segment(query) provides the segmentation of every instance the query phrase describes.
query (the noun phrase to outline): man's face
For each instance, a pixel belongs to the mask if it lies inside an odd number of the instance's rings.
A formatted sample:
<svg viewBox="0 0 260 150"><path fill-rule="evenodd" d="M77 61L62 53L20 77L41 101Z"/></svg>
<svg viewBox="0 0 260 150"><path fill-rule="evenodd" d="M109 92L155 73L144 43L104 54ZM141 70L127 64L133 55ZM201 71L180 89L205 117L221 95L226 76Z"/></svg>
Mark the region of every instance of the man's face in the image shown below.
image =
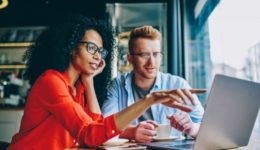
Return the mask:
<svg viewBox="0 0 260 150"><path fill-rule="evenodd" d="M160 40L153 40L146 38L139 38L134 41L134 45L132 47L132 52L128 57L129 62L133 65L134 73L137 78L153 79L155 78L160 67L162 55L161 54L161 44Z"/></svg>

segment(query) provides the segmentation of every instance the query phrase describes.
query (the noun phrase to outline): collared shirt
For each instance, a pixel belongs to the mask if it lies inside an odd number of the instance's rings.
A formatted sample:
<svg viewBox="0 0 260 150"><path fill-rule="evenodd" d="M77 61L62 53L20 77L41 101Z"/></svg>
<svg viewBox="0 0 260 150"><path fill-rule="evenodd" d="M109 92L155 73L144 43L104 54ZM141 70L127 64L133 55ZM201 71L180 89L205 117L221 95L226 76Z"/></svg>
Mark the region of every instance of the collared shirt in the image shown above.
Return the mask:
<svg viewBox="0 0 260 150"><path fill-rule="evenodd" d="M84 86L79 82L77 82L76 87L77 91L76 96L73 96L73 92L68 75L68 74L59 72L54 70L48 70L40 76L34 84L28 96L19 132L13 137L11 144L8 149L62 149L71 147L78 143L81 145L96 146L101 144L110 138L119 134L120 132L116 127L114 118L114 114L106 118L101 115L90 112L84 105Z"/></svg>
<svg viewBox="0 0 260 150"><path fill-rule="evenodd" d="M108 87L108 91L102 107L102 111L106 117L112 114L122 110L135 102L132 90L131 85L133 74L133 72L129 73L126 73L119 76L112 81ZM187 82L183 78L166 73L158 72L155 82L151 90L151 92L163 90L181 89L186 88L190 89L191 88ZM168 124L170 123L166 116L169 115L175 114L180 110L168 107L161 104L157 104L151 106L152 113L154 120L160 124ZM191 118L194 123L200 123L204 112L204 110L201 104L196 95L193 96L197 105L193 106L190 102L190 106L193 110L189 114ZM176 130L172 130L172 135L180 137L181 133ZM132 124L134 125L138 123L138 120L135 120Z"/></svg>

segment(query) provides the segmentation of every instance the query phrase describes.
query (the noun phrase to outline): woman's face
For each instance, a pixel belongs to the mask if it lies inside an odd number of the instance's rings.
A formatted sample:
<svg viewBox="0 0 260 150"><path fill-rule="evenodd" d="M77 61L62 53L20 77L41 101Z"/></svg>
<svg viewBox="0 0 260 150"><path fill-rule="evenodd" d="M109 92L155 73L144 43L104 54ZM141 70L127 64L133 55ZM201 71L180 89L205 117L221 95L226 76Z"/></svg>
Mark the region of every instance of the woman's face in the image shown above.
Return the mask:
<svg viewBox="0 0 260 150"><path fill-rule="evenodd" d="M87 46L87 44L84 44L82 43L91 42L92 46L93 44L97 46L99 47L97 48L101 48L103 47L103 43L102 38L99 33L94 30L91 29L86 31L84 36L81 41L81 42L83 42L78 45L78 49L73 51L73 56L72 63L76 70L77 70L82 73L87 74L93 74L98 67L98 66L101 61L101 56L99 52L97 52L94 54L92 54L88 52L88 47L89 49L93 48L91 46Z"/></svg>

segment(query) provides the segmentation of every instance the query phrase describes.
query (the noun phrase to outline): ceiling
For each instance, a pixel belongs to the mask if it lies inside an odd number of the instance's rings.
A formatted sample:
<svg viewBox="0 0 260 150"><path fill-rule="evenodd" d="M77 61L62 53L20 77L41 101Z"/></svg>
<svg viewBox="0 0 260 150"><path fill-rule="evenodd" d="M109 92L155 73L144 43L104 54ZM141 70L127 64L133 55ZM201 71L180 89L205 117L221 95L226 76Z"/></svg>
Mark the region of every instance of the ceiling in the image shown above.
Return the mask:
<svg viewBox="0 0 260 150"><path fill-rule="evenodd" d="M152 25L160 29L166 21L166 3L138 3L134 3L134 0L130 1L133 3L126 3L110 2L106 4L106 0L47 0L9 0L9 5L5 8L0 10L0 42L21 42L34 41L36 36L42 30L38 27L50 26L50 25L58 23L67 18L67 15L74 13L80 13L89 16L97 18L102 19L109 16L117 22L114 25L117 31L121 32L128 31L135 27L147 24Z"/></svg>
<svg viewBox="0 0 260 150"><path fill-rule="evenodd" d="M68 14L75 13L81 13L85 15L94 17L99 18L104 18L105 14L105 0L67 0L9 0L9 5L5 8L0 10L0 27L23 26L46 26L57 23L65 19Z"/></svg>
<svg viewBox="0 0 260 150"><path fill-rule="evenodd" d="M151 25L158 28L164 24L166 24L166 20L167 14L166 9L167 11L167 4L165 3L132 3L128 4L124 3L115 3L113 4L106 4L107 10L110 16L112 21L111 21L118 31L119 32L123 32L131 30L136 27L144 25Z"/></svg>

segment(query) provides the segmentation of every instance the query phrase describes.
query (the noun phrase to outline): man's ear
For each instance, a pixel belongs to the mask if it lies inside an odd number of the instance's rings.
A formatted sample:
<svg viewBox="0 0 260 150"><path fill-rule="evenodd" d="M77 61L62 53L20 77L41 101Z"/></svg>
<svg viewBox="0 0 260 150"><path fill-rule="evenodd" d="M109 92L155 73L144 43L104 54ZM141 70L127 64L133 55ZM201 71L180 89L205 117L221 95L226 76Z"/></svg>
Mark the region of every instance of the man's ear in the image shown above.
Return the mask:
<svg viewBox="0 0 260 150"><path fill-rule="evenodd" d="M133 55L129 54L127 54L127 58L129 63L132 64L133 64Z"/></svg>

